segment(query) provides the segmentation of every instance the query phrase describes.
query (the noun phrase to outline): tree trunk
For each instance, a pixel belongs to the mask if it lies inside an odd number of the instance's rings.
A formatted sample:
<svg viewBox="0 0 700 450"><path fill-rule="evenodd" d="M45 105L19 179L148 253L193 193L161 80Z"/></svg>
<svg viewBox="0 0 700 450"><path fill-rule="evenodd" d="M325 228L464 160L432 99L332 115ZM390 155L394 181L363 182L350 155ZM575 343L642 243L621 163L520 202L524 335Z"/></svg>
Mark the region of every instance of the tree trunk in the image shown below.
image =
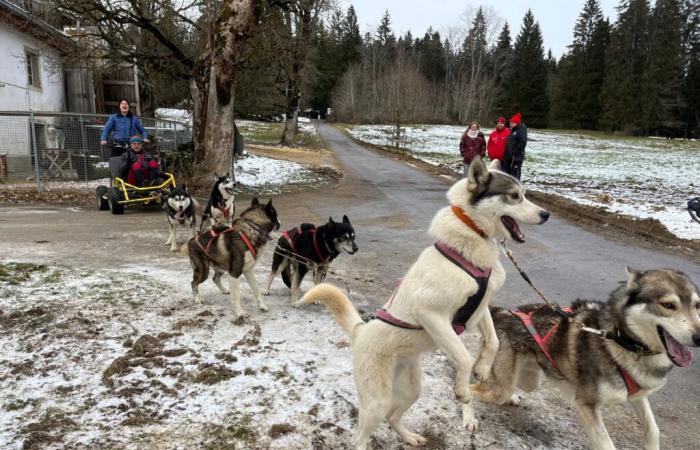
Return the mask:
<svg viewBox="0 0 700 450"><path fill-rule="evenodd" d="M284 146L292 146L295 137L298 129L298 109L294 109L292 113L288 111L285 120L285 125L281 141L280 143Z"/></svg>
<svg viewBox="0 0 700 450"><path fill-rule="evenodd" d="M197 64L191 85L193 105L193 133L194 155L192 185L208 185L214 172L221 174L228 172L232 174L233 170L232 152L235 137L234 128L234 89L239 60L245 40L251 36L255 25L264 8L264 0L225 0L218 17L213 25L207 48L202 54Z"/></svg>

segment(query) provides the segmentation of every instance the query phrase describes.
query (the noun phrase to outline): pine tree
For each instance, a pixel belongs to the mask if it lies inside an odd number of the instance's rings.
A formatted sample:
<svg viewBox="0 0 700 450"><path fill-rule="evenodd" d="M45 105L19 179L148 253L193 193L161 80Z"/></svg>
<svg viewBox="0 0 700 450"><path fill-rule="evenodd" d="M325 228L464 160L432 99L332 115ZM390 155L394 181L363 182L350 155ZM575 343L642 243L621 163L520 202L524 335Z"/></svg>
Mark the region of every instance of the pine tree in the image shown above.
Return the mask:
<svg viewBox="0 0 700 450"><path fill-rule="evenodd" d="M430 28L416 49L417 66L420 72L425 78L434 83L444 81L446 73L444 54L444 49L439 32L434 32Z"/></svg>
<svg viewBox="0 0 700 450"><path fill-rule="evenodd" d="M510 102L508 98L507 80L511 71L511 64L512 52L510 31L507 21L503 27L498 37L496 45L492 51L492 55L490 59L495 82L496 96L494 103L494 116L500 116L505 115L505 111Z"/></svg>
<svg viewBox="0 0 700 450"><path fill-rule="evenodd" d="M642 127L645 133L677 134L682 127L681 118L681 88L683 81L683 53L682 34L684 21L681 15L681 5L679 0L657 0L651 18L651 30L649 52L644 74L642 87L644 92L643 101L643 118Z"/></svg>
<svg viewBox="0 0 700 450"><path fill-rule="evenodd" d="M683 6L682 16L686 18L683 34L683 62L685 73L682 89L684 104L682 115L682 119L684 123L684 136L688 138L700 136L700 7L697 3L697 0L686 0Z"/></svg>
<svg viewBox="0 0 700 450"><path fill-rule="evenodd" d="M560 71L552 106L553 125L558 127L582 129L595 129L601 112L600 95L602 89L604 76L605 49L607 45L609 30L609 25L603 17L599 4L597 0L588 0L579 16L574 29L574 41L569 47L569 51L563 56L559 67Z"/></svg>
<svg viewBox="0 0 700 450"><path fill-rule="evenodd" d="M342 49L341 52L345 68L355 62L359 61L361 57L362 45L362 38L360 34L360 30L356 13L354 8L351 4L346 13L346 15L341 25L341 41L340 45Z"/></svg>
<svg viewBox="0 0 700 450"><path fill-rule="evenodd" d="M515 41L511 66L512 71L507 80L508 98L510 102L508 109L512 112L521 111L524 122L534 127L546 127L549 107L549 102L547 92L548 68L544 56L542 36L539 26L529 9L524 18L521 30Z"/></svg>
<svg viewBox="0 0 700 450"><path fill-rule="evenodd" d="M623 0L618 7L618 19L612 30L605 60L605 79L601 95L603 106L602 125L609 130L620 130L624 132L638 134L642 132L644 127L643 110L643 100L644 96L641 90L643 74L646 67L649 48L649 24L650 10L648 0Z"/></svg>

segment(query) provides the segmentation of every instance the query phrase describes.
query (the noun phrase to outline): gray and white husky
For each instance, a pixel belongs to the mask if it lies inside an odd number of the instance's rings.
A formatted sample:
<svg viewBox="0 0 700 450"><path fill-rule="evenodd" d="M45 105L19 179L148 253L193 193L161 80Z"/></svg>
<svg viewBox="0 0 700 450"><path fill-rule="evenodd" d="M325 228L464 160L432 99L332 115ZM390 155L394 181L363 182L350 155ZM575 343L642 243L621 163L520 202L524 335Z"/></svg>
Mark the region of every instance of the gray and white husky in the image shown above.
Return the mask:
<svg viewBox="0 0 700 450"><path fill-rule="evenodd" d="M684 273L669 269L642 271L628 270L628 280L612 292L607 303L580 300L573 303L571 314L586 326L611 332L615 339L608 339L583 331L543 304L524 306L514 312L499 308L492 308L492 316L500 345L489 377L472 387L472 392L485 402L499 404L519 404L519 398L514 395L516 388L529 392L537 389L545 376L553 381L572 402L589 437L593 449L615 449L602 420L602 406L626 401L630 402L644 429L644 450L659 449L659 432L647 396L663 387L673 366L687 367L692 361L692 355L686 346L700 347L700 300L696 287ZM522 318L528 316L535 333L545 337L547 354L538 346Z"/></svg>
<svg viewBox="0 0 700 450"><path fill-rule="evenodd" d="M170 251L177 251L177 228L184 225L188 230L188 238L194 237L196 225L196 215L197 203L195 199L191 197L185 184L171 190L166 201L166 211L170 230L170 234L166 244L171 246Z"/></svg>
<svg viewBox="0 0 700 450"><path fill-rule="evenodd" d="M345 293L331 284L322 283L311 289L298 303L302 305L317 302L325 304L351 340L353 352L353 373L359 398L359 412L356 450L365 450L370 436L383 420L387 420L391 426L408 445L420 445L426 442L425 438L406 429L401 420L404 414L420 396L422 372L419 360L421 353L441 348L455 366L454 394L461 403L469 404L471 400L469 385L473 367L478 379L486 379L499 345L487 305L505 281L505 272L498 260L499 254L498 240L508 237L520 242L525 239L517 223L543 224L550 214L525 198L521 184L517 179L496 169L498 160L489 170L480 158L475 158L469 168L468 177L457 182L448 190L447 197L450 205L437 212L429 228L429 235L451 250L451 254L484 271L491 270L486 288L440 251L438 245L426 248L411 267L390 301L378 313L392 316L392 324L379 318L365 323ZM472 357L453 328L456 313L478 294L482 294L479 304L462 326L477 324L485 340L484 349L475 365ZM472 430L479 424L472 414L465 425Z"/></svg>
<svg viewBox="0 0 700 450"><path fill-rule="evenodd" d="M240 285L239 278L243 273L262 312L268 310L262 299L254 272L254 268L264 247L271 239L269 235L273 229L279 230L280 224L271 200L265 205L261 204L257 198L253 198L250 206L228 227L216 227L189 240L187 246L183 248L183 253L188 254L193 271L192 288L195 303L202 303L197 287L208 278L210 266L214 270L213 280L222 293L229 294L236 318L245 314L240 301ZM224 288L220 278L227 272L230 277L228 291Z"/></svg>

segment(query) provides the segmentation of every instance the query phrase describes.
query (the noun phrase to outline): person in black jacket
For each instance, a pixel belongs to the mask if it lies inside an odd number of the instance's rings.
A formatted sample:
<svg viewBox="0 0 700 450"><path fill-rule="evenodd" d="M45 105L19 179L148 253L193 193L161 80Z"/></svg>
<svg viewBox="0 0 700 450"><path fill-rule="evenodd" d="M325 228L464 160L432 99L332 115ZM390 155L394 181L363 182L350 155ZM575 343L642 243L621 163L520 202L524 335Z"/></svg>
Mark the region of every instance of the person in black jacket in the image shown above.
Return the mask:
<svg viewBox="0 0 700 450"><path fill-rule="evenodd" d="M157 161L150 152L146 152L142 147L143 139L139 136L133 136L130 140L130 148L121 155L120 168L120 174L122 178L126 178L126 183L136 186L144 186L150 184L157 180L160 175L160 168Z"/></svg>
<svg viewBox="0 0 700 450"><path fill-rule="evenodd" d="M521 168L525 154L525 148L527 144L527 128L522 121L521 113L518 112L510 118L510 134L507 139L505 153L505 164L503 168L507 172L518 179L521 179Z"/></svg>

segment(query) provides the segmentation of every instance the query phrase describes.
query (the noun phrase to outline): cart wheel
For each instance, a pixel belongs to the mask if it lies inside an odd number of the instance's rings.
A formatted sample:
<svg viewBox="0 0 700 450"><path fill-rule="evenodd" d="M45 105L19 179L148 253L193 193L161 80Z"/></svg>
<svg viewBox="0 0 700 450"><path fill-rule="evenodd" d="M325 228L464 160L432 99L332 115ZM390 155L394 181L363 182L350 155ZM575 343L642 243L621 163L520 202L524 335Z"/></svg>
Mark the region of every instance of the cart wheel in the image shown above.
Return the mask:
<svg viewBox="0 0 700 450"><path fill-rule="evenodd" d="M101 185L96 188L96 194L98 209L100 211L109 209L109 205L108 200L105 196L109 189L105 186Z"/></svg>
<svg viewBox="0 0 700 450"><path fill-rule="evenodd" d="M120 191L115 188L110 188L108 192L108 199L109 207L113 215L118 215L124 213L124 205L119 203L118 203L121 199Z"/></svg>

